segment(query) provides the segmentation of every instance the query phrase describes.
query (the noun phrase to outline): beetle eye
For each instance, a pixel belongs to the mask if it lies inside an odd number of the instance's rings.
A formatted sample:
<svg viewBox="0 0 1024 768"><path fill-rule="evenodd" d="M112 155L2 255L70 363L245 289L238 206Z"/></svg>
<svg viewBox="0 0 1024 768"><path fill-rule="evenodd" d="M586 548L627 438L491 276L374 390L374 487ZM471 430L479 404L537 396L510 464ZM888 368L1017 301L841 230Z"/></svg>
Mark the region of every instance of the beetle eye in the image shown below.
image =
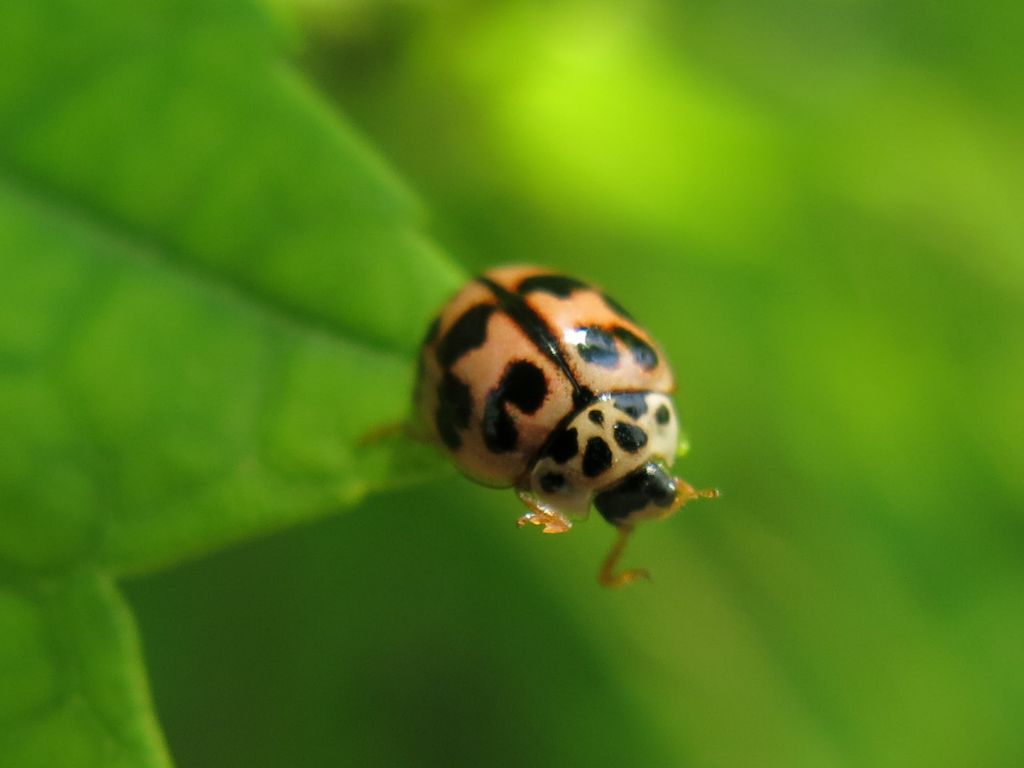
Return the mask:
<svg viewBox="0 0 1024 768"><path fill-rule="evenodd" d="M651 461L639 467L614 486L596 495L594 503L602 517L611 524L618 526L626 523L631 516L653 505L660 508L672 507L677 495L676 482L662 463Z"/></svg>

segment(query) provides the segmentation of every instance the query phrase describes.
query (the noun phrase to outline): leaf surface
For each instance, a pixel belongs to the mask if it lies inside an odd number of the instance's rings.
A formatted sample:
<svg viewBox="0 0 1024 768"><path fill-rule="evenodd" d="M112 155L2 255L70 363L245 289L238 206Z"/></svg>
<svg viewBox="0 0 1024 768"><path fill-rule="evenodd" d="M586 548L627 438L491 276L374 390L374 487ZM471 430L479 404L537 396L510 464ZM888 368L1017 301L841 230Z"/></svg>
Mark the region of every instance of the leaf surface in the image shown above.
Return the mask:
<svg viewBox="0 0 1024 768"><path fill-rule="evenodd" d="M360 445L363 434L407 415L414 349L431 313L462 276L423 238L419 213L409 195L281 57L279 31L257 6L241 0L212 7L197 3L24 3L9 12L0 36L0 504L0 667L14 683L0 687L0 765L168 765L149 706L131 624L108 575L152 567L352 505L368 492L434 466L429 450L392 444Z"/></svg>

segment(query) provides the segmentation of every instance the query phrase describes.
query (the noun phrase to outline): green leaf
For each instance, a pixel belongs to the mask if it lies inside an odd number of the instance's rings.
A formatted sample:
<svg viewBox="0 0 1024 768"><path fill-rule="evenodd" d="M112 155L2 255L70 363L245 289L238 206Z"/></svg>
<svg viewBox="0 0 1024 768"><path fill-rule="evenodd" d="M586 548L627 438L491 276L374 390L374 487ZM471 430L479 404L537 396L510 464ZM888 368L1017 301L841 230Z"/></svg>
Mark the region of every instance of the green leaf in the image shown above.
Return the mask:
<svg viewBox="0 0 1024 768"><path fill-rule="evenodd" d="M0 704L0 754L3 764L25 768L59 766L170 766L170 762L151 711L133 622L114 585L106 578L92 573L75 573L59 579L22 583L5 583L0 589L0 674L5 682Z"/></svg>
<svg viewBox="0 0 1024 768"><path fill-rule="evenodd" d="M0 514L0 671L0 765L167 764L149 709L129 621L104 575L151 567L351 505L372 489L395 483L433 465L430 452L400 445L361 446L363 434L407 415L414 348L429 316L462 275L421 237L419 215L409 196L281 57L275 26L254 4L240 0L211 7L197 3L25 3L7 12L0 38Z"/></svg>

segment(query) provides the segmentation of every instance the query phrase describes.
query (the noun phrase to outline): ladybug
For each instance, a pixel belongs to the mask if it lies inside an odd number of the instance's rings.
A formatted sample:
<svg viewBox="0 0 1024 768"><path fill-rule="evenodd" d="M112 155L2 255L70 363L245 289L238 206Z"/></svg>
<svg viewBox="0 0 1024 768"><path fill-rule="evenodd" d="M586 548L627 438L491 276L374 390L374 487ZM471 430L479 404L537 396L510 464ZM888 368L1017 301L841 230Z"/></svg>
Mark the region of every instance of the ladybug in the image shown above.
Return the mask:
<svg viewBox="0 0 1024 768"><path fill-rule="evenodd" d="M717 496L717 490L698 491L669 471L679 451L679 425L673 400L674 376L659 347L622 306L596 288L574 278L531 266L512 266L491 270L469 282L443 309L431 325L422 344L415 397L419 428L445 451L464 474L487 486L513 489L528 510L517 523L540 525L545 533L561 533L588 515L591 505L620 532L598 575L603 586L618 587L648 575L639 568L615 573L624 544L637 523L668 517L692 498Z"/></svg>

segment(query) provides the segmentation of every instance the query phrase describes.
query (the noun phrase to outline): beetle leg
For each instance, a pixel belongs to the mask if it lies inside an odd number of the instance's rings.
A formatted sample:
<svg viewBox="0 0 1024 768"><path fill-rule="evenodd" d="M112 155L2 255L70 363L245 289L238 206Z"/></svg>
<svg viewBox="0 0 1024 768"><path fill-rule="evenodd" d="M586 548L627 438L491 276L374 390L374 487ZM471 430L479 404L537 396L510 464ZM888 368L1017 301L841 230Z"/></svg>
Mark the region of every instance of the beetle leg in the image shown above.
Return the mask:
<svg viewBox="0 0 1024 768"><path fill-rule="evenodd" d="M391 441L397 439L404 438L418 442L430 442L430 436L425 428L417 422L409 420L384 423L372 428L357 439L356 443L357 447L366 447Z"/></svg>
<svg viewBox="0 0 1024 768"><path fill-rule="evenodd" d="M617 530L617 538L612 548L603 562L598 574L598 580L601 585L608 588L620 588L640 579L649 580L650 576L648 571L644 569L629 569L616 573L615 571L629 537L633 531L633 527L628 525L620 525Z"/></svg>
<svg viewBox="0 0 1024 768"><path fill-rule="evenodd" d="M544 533L565 533L572 527L572 522L560 514L542 506L532 494L524 490L518 490L517 494L520 500L530 511L522 515L516 523L520 528L527 524L542 525Z"/></svg>

